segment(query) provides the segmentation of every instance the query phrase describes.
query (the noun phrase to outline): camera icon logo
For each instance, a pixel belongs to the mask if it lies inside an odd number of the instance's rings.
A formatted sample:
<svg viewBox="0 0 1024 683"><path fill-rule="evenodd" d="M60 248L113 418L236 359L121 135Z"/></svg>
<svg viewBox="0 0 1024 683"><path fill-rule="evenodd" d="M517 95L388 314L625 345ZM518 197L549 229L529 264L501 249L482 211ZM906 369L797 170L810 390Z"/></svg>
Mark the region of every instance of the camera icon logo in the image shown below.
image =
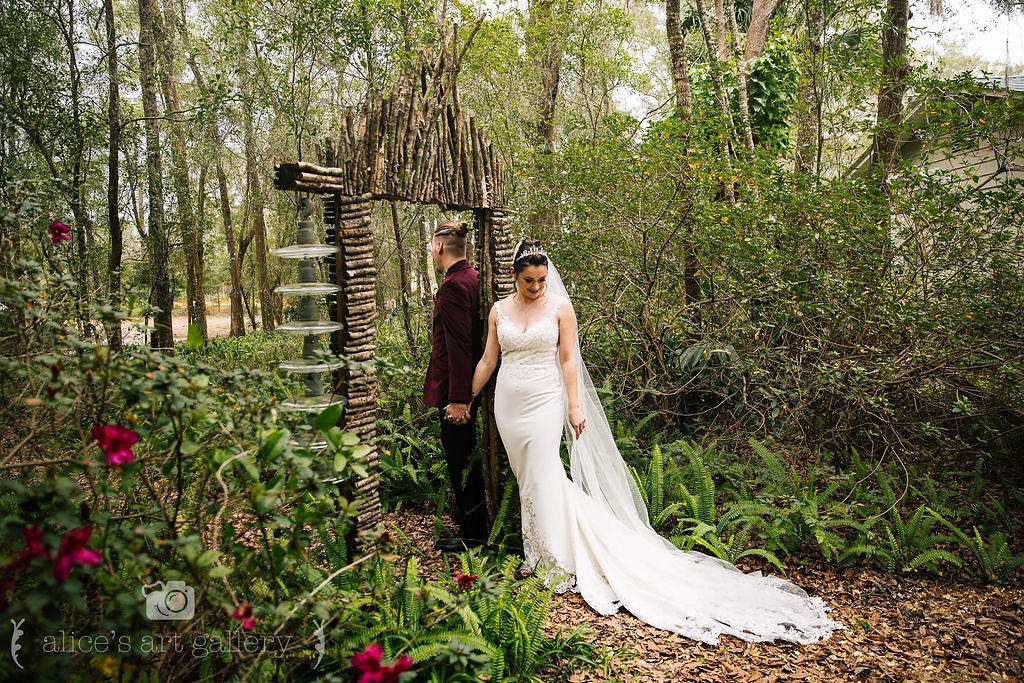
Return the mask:
<svg viewBox="0 0 1024 683"><path fill-rule="evenodd" d="M194 618L195 606L194 589L182 581L171 580L166 583L159 581L152 584L143 585L141 590L146 602L146 617L151 620L188 620Z"/></svg>

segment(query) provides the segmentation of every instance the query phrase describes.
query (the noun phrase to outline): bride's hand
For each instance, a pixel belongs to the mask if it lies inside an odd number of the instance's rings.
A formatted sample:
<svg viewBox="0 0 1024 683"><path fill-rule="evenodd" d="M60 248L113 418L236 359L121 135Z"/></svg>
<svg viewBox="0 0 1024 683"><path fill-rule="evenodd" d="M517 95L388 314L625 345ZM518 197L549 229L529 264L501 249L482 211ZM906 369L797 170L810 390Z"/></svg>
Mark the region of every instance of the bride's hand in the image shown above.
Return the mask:
<svg viewBox="0 0 1024 683"><path fill-rule="evenodd" d="M569 422L574 432L577 439L578 439L586 424L586 419L583 412L580 408L570 408L569 413Z"/></svg>

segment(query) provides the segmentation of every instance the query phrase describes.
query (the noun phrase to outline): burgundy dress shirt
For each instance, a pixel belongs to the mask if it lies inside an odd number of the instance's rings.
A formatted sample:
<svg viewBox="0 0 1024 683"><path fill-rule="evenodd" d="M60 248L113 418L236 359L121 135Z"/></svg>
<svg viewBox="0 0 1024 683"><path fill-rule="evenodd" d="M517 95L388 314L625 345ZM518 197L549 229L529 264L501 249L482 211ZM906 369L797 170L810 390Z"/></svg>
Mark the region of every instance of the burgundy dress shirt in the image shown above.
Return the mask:
<svg viewBox="0 0 1024 683"><path fill-rule="evenodd" d="M435 298L432 328L432 347L423 390L424 404L428 406L442 407L451 402L468 403L472 402L471 385L475 365L482 354L482 326L479 314L479 274L466 259L452 265L448 270Z"/></svg>

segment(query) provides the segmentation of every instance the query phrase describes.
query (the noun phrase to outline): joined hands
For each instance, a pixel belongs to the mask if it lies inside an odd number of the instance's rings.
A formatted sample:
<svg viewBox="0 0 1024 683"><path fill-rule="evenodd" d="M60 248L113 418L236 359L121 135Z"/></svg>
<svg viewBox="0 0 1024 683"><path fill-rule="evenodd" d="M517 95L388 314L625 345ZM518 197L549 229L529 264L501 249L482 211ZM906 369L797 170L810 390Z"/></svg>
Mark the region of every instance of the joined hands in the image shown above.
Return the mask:
<svg viewBox="0 0 1024 683"><path fill-rule="evenodd" d="M461 425L467 423L470 418L470 403L448 403L445 408L445 419L453 424Z"/></svg>

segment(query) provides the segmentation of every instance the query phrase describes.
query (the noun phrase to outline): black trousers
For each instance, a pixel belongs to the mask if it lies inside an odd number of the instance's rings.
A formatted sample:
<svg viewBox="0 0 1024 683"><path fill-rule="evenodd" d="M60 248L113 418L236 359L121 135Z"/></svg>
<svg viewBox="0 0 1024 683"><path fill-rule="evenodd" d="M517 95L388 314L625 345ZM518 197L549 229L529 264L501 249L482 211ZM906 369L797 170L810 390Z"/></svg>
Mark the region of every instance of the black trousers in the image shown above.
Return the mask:
<svg viewBox="0 0 1024 683"><path fill-rule="evenodd" d="M486 541L488 536L488 519L482 470L482 458L477 449L476 408L471 409L470 419L465 425L454 424L445 419L445 410L443 406L439 411L441 441L445 453L448 472L457 507L455 518L459 525L461 537Z"/></svg>

